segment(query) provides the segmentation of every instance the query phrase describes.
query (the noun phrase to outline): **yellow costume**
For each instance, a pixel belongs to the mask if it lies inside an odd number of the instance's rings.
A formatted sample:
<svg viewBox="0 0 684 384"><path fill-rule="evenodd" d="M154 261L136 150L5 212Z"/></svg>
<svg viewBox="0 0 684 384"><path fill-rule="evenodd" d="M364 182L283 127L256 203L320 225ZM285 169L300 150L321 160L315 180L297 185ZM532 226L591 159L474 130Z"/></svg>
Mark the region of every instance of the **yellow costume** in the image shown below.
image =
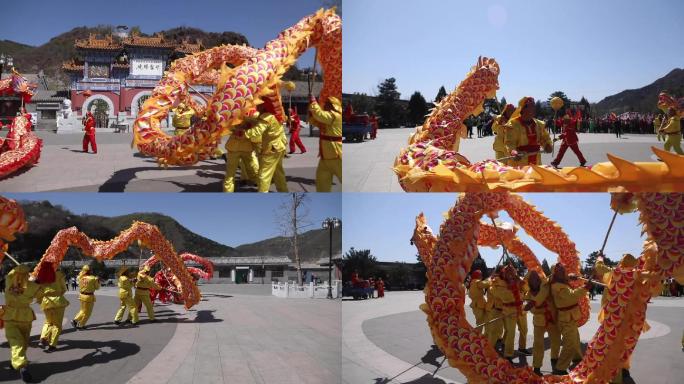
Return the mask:
<svg viewBox="0 0 684 384"><path fill-rule="evenodd" d="M149 267L144 266L137 276L135 296L135 304L136 308L143 304L144 304L148 317L151 321L155 321L155 316L153 306L151 301L149 289L158 290L162 288L154 282L153 278L148 275Z"/></svg>
<svg viewBox="0 0 684 384"><path fill-rule="evenodd" d="M42 287L38 284L28 280L29 268L23 265L19 265L9 272L6 278L5 301L3 318L6 337L10 346L11 356L11 365L15 370L19 370L27 366L26 352L29 342L32 322L35 320L35 315L30 305L33 300L39 298L42 293Z"/></svg>
<svg viewBox="0 0 684 384"><path fill-rule="evenodd" d="M65 309L70 304L63 295L67 290L66 280L62 271L58 270L55 273L55 282L45 285L41 302L41 308L45 315L45 322L43 326L40 338L43 342L51 347L56 347L59 337L61 333Z"/></svg>
<svg viewBox="0 0 684 384"><path fill-rule="evenodd" d="M552 362L558 359L559 355L561 341L560 332L557 325L557 315L550 292L550 286L548 281L543 281L537 294L533 294L532 292L528 292L526 298L534 303L530 311L533 315L533 368L539 368L543 365L544 349L544 334L548 332L551 344L551 350L550 354Z"/></svg>
<svg viewBox="0 0 684 384"><path fill-rule="evenodd" d="M661 118L658 114L653 121L654 131L657 136L658 141L661 141L664 137L664 135L663 134L659 132L660 126L661 128L662 120Z"/></svg>
<svg viewBox="0 0 684 384"><path fill-rule="evenodd" d="M561 344L562 348L556 365L556 369L561 371L566 370L570 365L571 361L582 355L577 321L581 316L580 310L578 304L580 298L587 295L587 290L582 287L574 289L564 283L556 282L551 284L551 291L552 297L558 311L558 326L562 337Z"/></svg>
<svg viewBox="0 0 684 384"><path fill-rule="evenodd" d="M315 125L320 128L319 154L320 158L316 172L316 192L330 192L332 187L333 175L342 183L342 126L341 105L339 99L331 96L328 100L332 108L327 111L322 109L314 99L309 106L309 110Z"/></svg>
<svg viewBox="0 0 684 384"><path fill-rule="evenodd" d="M527 147L535 144L529 140L532 136L536 138L536 143L540 146L542 150L546 147L551 145L551 140L543 122L533 118L535 125L529 132L521 121L519 117L511 119L507 125L507 133L504 140L506 149L510 154L514 149L518 152L533 152ZM522 166L529 165L528 156L521 156L520 160L515 159L511 159L508 165L515 166ZM536 165L541 165L541 153L536 154Z"/></svg>
<svg viewBox="0 0 684 384"><path fill-rule="evenodd" d="M488 282L490 287L487 291L485 312L487 316L486 321L488 322L501 316L501 309L502 305L498 299L496 299L492 292L493 292L492 286L498 281L498 277L492 277ZM491 345L495 346L497 341L502 338L503 330L503 320L498 320L487 324L485 327L485 334Z"/></svg>
<svg viewBox="0 0 684 384"><path fill-rule="evenodd" d="M78 277L79 287L79 291L80 309L72 322L78 328L83 328L91 315L96 299L93 291L100 289L100 282L98 277L89 274L90 268L86 264L82 269Z"/></svg>
<svg viewBox="0 0 684 384"><path fill-rule="evenodd" d="M283 125L270 113L265 112L260 114L254 125L249 129L245 131L245 136L252 142L262 142L259 155L258 191L265 193L269 191L271 182L275 183L277 192L288 192L287 184L283 164L283 159L286 149L287 140L285 136Z"/></svg>
<svg viewBox="0 0 684 384"><path fill-rule="evenodd" d="M680 119L677 115L673 115L675 116L670 117L667 125L663 128L663 132L667 134L667 138L664 144L664 149L669 152L672 147L676 153L680 155L684 155L684 152L681 147L681 142L682 136L681 132Z"/></svg>
<svg viewBox="0 0 684 384"><path fill-rule="evenodd" d="M234 179L236 171L239 165L241 171L241 178L244 180L256 180L259 167L252 143L245 135L245 131L248 127L247 123L243 123L234 128L225 146L227 152L226 173L223 188L224 192L234 192Z"/></svg>
<svg viewBox="0 0 684 384"><path fill-rule="evenodd" d="M175 129L173 134L176 136L184 134L191 125L192 118L195 114L195 111L191 108L187 107L184 103L180 103L175 109L173 109L174 114L172 120L172 124Z"/></svg>
<svg viewBox="0 0 684 384"><path fill-rule="evenodd" d="M516 319L516 325L519 333L518 344L519 350L523 351L527 349L526 345L526 341L528 332L527 311L523 310L523 304L521 301L518 315ZM526 281L525 281L520 284L520 296L518 297L524 298L529 290L527 286Z"/></svg>
<svg viewBox="0 0 684 384"><path fill-rule="evenodd" d="M504 119L504 115L499 115L494 118L492 126L492 130L495 136L493 145L493 149L495 152L495 159L498 159L510 156L510 153L507 148L505 143L505 139L507 134L507 126L501 121ZM503 163L508 164L508 161L504 160Z"/></svg>
<svg viewBox="0 0 684 384"><path fill-rule="evenodd" d="M491 289L494 296L501 304L501 316L504 316L503 320L504 336L504 357L508 358L512 358L514 353L514 346L516 323L521 303L522 302L516 301L516 296L506 282L501 279L497 279L497 281L493 284Z"/></svg>
<svg viewBox="0 0 684 384"><path fill-rule="evenodd" d="M470 288L468 292L471 302L470 306L473 311L475 318L476 324L480 324L484 323L487 319L487 313L486 308L487 304L485 300L484 294L484 290L490 287L490 282L479 279L473 279L470 284ZM478 330L481 334L483 331L482 326Z"/></svg>
<svg viewBox="0 0 684 384"><path fill-rule="evenodd" d="M134 285L134 276L130 275L135 271L129 271L127 267L123 267L117 272L118 280L120 306L115 316L115 324L121 322L127 308L129 311L129 317L133 325L139 321L137 307L134 302L132 289Z"/></svg>

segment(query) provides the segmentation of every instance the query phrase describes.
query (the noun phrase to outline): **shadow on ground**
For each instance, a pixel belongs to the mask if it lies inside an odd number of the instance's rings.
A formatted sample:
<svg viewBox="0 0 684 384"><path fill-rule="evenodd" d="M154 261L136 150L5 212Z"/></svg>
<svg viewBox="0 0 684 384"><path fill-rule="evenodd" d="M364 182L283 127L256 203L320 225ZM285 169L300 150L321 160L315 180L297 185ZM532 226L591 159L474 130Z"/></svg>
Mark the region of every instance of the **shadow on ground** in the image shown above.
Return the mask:
<svg viewBox="0 0 684 384"><path fill-rule="evenodd" d="M72 371L84 367L105 364L111 361L120 359L137 354L141 348L136 344L124 342L116 340L107 341L75 340L63 340L63 345L55 353L66 350L73 349L79 349L87 352L80 358L69 361L61 361L30 364L30 371L33 378L32 382L42 382L52 375L64 372ZM8 360L0 361L0 382L5 381L12 381L18 379L18 373L11 368Z"/></svg>

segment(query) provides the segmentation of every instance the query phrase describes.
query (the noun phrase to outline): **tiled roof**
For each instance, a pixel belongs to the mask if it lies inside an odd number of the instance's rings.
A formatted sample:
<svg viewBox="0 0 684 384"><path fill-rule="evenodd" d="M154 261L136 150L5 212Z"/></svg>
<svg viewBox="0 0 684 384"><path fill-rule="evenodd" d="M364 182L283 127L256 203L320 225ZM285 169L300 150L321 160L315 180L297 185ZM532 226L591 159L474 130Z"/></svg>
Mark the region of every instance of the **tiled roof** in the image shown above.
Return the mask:
<svg viewBox="0 0 684 384"><path fill-rule="evenodd" d="M75 48L88 49L111 50L120 50L123 46L119 42L115 40L111 34L102 39L97 38L96 35L91 33L88 39L77 39L75 43Z"/></svg>
<svg viewBox="0 0 684 384"><path fill-rule="evenodd" d="M201 51L203 48L201 40L196 40L196 43L190 43L189 40L185 39L182 42L177 45L176 50L177 52L189 54L191 53L195 53Z"/></svg>
<svg viewBox="0 0 684 384"><path fill-rule="evenodd" d="M62 69L66 71L83 71L84 67L83 63L73 59L71 60L63 63L62 65Z"/></svg>
<svg viewBox="0 0 684 384"><path fill-rule="evenodd" d="M142 47L165 48L174 48L177 46L177 42L166 40L163 34L157 34L151 37L146 37L135 34L132 35L124 39L123 40L123 45L130 47Z"/></svg>

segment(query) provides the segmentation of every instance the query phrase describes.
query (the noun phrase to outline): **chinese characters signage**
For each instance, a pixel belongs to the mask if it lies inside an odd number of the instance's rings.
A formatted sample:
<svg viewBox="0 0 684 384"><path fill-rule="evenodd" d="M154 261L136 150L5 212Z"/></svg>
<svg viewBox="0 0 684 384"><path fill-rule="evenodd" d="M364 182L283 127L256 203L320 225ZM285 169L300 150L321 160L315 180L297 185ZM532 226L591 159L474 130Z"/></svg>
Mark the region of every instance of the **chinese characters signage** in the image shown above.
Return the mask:
<svg viewBox="0 0 684 384"><path fill-rule="evenodd" d="M91 78L108 78L110 77L109 70L109 64L89 64L88 69L88 77Z"/></svg>
<svg viewBox="0 0 684 384"><path fill-rule="evenodd" d="M154 59L147 59L135 58L131 60L130 67L130 74L135 76L139 75L148 76L156 76L161 77L163 73L163 64L162 60Z"/></svg>

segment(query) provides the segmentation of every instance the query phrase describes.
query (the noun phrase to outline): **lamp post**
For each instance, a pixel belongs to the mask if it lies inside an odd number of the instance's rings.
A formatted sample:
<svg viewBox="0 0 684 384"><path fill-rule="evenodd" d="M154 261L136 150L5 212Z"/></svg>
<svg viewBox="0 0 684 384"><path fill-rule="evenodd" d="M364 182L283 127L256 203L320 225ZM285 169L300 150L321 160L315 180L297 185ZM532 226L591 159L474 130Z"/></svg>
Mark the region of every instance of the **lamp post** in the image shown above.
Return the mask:
<svg viewBox="0 0 684 384"><path fill-rule="evenodd" d="M322 223L322 229L329 229L329 269L328 290L327 299L333 299L332 290L332 239L333 229L341 226L341 220L337 218L326 218Z"/></svg>

